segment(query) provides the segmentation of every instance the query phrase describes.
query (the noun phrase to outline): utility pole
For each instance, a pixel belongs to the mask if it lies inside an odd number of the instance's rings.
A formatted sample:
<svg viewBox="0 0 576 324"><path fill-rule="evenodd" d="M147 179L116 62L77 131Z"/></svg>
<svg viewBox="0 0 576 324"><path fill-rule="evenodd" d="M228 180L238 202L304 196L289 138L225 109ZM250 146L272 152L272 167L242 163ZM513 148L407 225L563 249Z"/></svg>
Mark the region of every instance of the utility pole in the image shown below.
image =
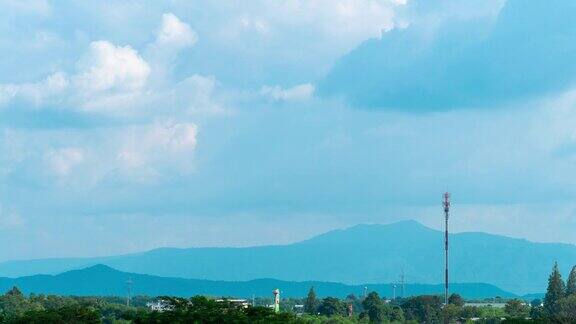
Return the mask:
<svg viewBox="0 0 576 324"><path fill-rule="evenodd" d="M133 282L130 277L129 278L126 282L127 286L127 301L126 303L128 307L130 307L131 299L131 294L132 286Z"/></svg>
<svg viewBox="0 0 576 324"><path fill-rule="evenodd" d="M448 305L449 283L449 267L448 258L449 254L448 231L448 224L450 204L450 193L446 192L444 195L444 199L443 203L445 218L445 305Z"/></svg>
<svg viewBox="0 0 576 324"><path fill-rule="evenodd" d="M404 269L402 269L402 272L400 277L401 281L401 297L404 298L405 296L405 278Z"/></svg>

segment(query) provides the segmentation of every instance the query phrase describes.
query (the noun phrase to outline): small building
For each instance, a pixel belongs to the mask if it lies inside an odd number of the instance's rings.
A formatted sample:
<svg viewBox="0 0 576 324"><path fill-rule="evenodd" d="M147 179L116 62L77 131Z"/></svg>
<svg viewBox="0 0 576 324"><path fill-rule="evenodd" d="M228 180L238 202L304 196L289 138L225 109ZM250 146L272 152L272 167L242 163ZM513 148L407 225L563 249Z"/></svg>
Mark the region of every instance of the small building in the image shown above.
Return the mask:
<svg viewBox="0 0 576 324"><path fill-rule="evenodd" d="M298 316L302 316L305 312L304 309L304 305L300 304L295 304L293 308L293 312Z"/></svg>
<svg viewBox="0 0 576 324"><path fill-rule="evenodd" d="M484 307L505 308L506 303L492 302L468 302L463 305L465 306Z"/></svg>
<svg viewBox="0 0 576 324"><path fill-rule="evenodd" d="M145 305L153 311L161 312L173 310L173 306L161 299L158 300L153 302L149 302Z"/></svg>
<svg viewBox="0 0 576 324"><path fill-rule="evenodd" d="M228 302L232 305L243 308L247 308L251 305L249 301L245 299L217 299L216 302Z"/></svg>

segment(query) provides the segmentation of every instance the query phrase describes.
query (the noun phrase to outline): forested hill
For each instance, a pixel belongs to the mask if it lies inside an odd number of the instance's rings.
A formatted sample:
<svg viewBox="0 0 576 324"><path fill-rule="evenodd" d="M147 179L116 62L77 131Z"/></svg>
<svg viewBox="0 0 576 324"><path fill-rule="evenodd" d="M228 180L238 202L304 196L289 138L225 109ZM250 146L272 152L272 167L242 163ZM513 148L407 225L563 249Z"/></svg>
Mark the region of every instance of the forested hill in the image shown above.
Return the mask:
<svg viewBox="0 0 576 324"><path fill-rule="evenodd" d="M122 271L169 277L233 281L244 281L262 278L273 278L290 281L326 281L352 284L398 282L402 270L408 283L437 284L443 282L443 233L426 227L414 221L404 221L386 225L359 225L343 230L332 231L302 242L288 245L239 248L191 248L187 249L163 248L141 253L101 258L69 259L53 259L5 262L0 264L0 276L13 277L37 274L55 274L69 270L84 268L97 264L104 264ZM451 281L465 283L482 282L494 285L517 294L545 292L545 286L554 261L558 261L562 271L566 274L571 266L576 264L576 247L568 244L546 244L482 233L459 233L450 235L451 245Z"/></svg>
<svg viewBox="0 0 576 324"><path fill-rule="evenodd" d="M5 292L15 285L25 293L85 296L124 296L127 292L127 283L128 279L133 283L131 287L133 294L153 296L167 295L188 297L195 295L225 296L251 298L253 296L270 296L273 289L280 289L283 297L305 297L310 287L314 287L320 297L331 296L343 298L350 294L361 295L364 291L365 285L347 285L336 283L311 281L305 282L293 282L270 279L260 279L242 282L231 282L162 277L122 272L103 265L96 265L85 269L71 271L56 275L39 275L23 277L14 279L0 278L0 291ZM454 284L452 290L467 298L512 297L513 295L492 285L471 283L471 284ZM405 289L405 296L428 294L442 294L444 285L406 284ZM366 286L369 291L376 291L382 296L393 296L392 284L370 284ZM397 295L401 296L401 288L397 286Z"/></svg>

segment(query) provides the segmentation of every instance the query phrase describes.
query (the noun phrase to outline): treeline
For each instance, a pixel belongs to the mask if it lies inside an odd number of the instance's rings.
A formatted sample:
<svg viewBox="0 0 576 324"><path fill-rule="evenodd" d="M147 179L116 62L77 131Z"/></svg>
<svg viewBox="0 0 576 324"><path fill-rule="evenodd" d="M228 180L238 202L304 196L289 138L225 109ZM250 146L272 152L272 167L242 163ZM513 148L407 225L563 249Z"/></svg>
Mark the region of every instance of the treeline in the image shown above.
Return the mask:
<svg viewBox="0 0 576 324"><path fill-rule="evenodd" d="M182 298L168 296L155 298L140 296L132 298L130 306L126 306L126 298L116 297L83 297L40 295L25 296L16 287L0 296L0 324L23 323L97 323L114 324L213 323L292 323L296 324L347 323L544 323L576 323L576 266L572 270L565 284L556 263L549 278L547 292L543 301L535 300L529 303L516 299L506 301L505 307L500 308L485 304L480 306L466 305L461 296L452 293L446 306L440 296L419 296L389 300L380 296L374 291L360 298L352 294L343 299L331 297L317 298L315 290L311 288L306 298L301 299L293 298L283 299L281 303L281 311L277 314L268 306L273 301L260 298L255 300L255 305L246 307L227 300L218 300L202 296ZM161 309L153 310L146 305L150 302L162 305Z"/></svg>
<svg viewBox="0 0 576 324"><path fill-rule="evenodd" d="M145 305L154 299L148 297L140 296L133 299L133 307L128 307L124 305L125 299L117 297L82 297L47 295L36 295L32 294L28 296L23 295L18 288L15 287L0 297L0 323L45 323L49 324L54 323L131 323L129 318L138 312L145 309Z"/></svg>
<svg viewBox="0 0 576 324"><path fill-rule="evenodd" d="M217 300L201 296L189 298L163 297L136 297L132 299L130 308L125 305L125 299L117 297L72 297L37 295L24 296L16 287L4 294L0 296L0 323L115 323L119 324L178 323L311 323L441 323L446 319L451 322L462 321L473 318L482 318L481 322L489 323L498 322L500 318L515 314L521 317L528 313L523 304L510 301L506 311L489 307L481 307L465 306L461 297L455 294L451 296L449 306L443 307L441 298L437 296L420 296L390 301L380 297L376 292L371 292L364 299L350 295L344 299L329 297L318 300L312 288L306 299L287 299L282 301L282 312L276 313L269 307L266 300L260 300L259 306L245 308L233 302ZM160 301L163 306L161 310L153 311L145 304ZM304 314L299 314L295 304L304 304Z"/></svg>
<svg viewBox="0 0 576 324"><path fill-rule="evenodd" d="M380 297L376 292L372 292L362 299L357 299L351 296L343 300L332 297L327 297L316 301L313 289L305 301L305 314L299 314L289 311L274 313L271 308L262 306L243 308L230 303L220 302L203 297L194 297L190 299L165 297L163 299L166 310L162 311L138 313L132 320L135 324L165 323L282 323L305 324L328 323L333 324L364 323L443 323L446 318L449 322L461 321L463 315L469 319L484 314L485 318L479 323L493 323L492 319L500 319L501 313L497 313L470 306L464 306L461 297L457 295L451 295L451 303L449 307L443 307L439 296L419 296L397 301L393 304ZM353 313L350 303L358 303L359 313Z"/></svg>
<svg viewBox="0 0 576 324"><path fill-rule="evenodd" d="M498 323L507 318L512 319L523 318L529 314L529 307L519 300L509 300L504 308L497 308L490 306L467 306L461 296L457 294L453 294L449 297L447 306L445 306L441 297L433 295L426 295L407 298L397 298L393 300L382 299L376 292L372 292L362 299L350 294L346 299L340 300L332 297L328 297L320 300L316 298L315 292L312 288L304 302L304 309L307 314L328 318L335 316L347 319L347 323L443 323L447 321L451 323L463 323L473 321L477 323Z"/></svg>

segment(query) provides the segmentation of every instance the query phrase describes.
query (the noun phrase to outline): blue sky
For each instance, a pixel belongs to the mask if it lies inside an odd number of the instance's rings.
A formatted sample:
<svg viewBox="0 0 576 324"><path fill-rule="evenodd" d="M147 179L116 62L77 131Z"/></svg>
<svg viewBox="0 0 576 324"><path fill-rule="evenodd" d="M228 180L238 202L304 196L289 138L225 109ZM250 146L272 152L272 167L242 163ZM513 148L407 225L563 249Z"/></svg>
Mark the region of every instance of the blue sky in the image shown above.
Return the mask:
<svg viewBox="0 0 576 324"><path fill-rule="evenodd" d="M241 246L293 242L327 230L363 223L383 223L412 218L438 229L442 224L440 203L442 191L451 190L454 201L452 224L457 231L485 231L541 241L575 242L572 234L576 227L576 159L575 22L576 5L567 0L506 0L426 1L422 0L150 1L2 1L0 13L0 153L0 244L11 247L0 252L0 260L58 256L90 256L132 252L163 246Z"/></svg>

